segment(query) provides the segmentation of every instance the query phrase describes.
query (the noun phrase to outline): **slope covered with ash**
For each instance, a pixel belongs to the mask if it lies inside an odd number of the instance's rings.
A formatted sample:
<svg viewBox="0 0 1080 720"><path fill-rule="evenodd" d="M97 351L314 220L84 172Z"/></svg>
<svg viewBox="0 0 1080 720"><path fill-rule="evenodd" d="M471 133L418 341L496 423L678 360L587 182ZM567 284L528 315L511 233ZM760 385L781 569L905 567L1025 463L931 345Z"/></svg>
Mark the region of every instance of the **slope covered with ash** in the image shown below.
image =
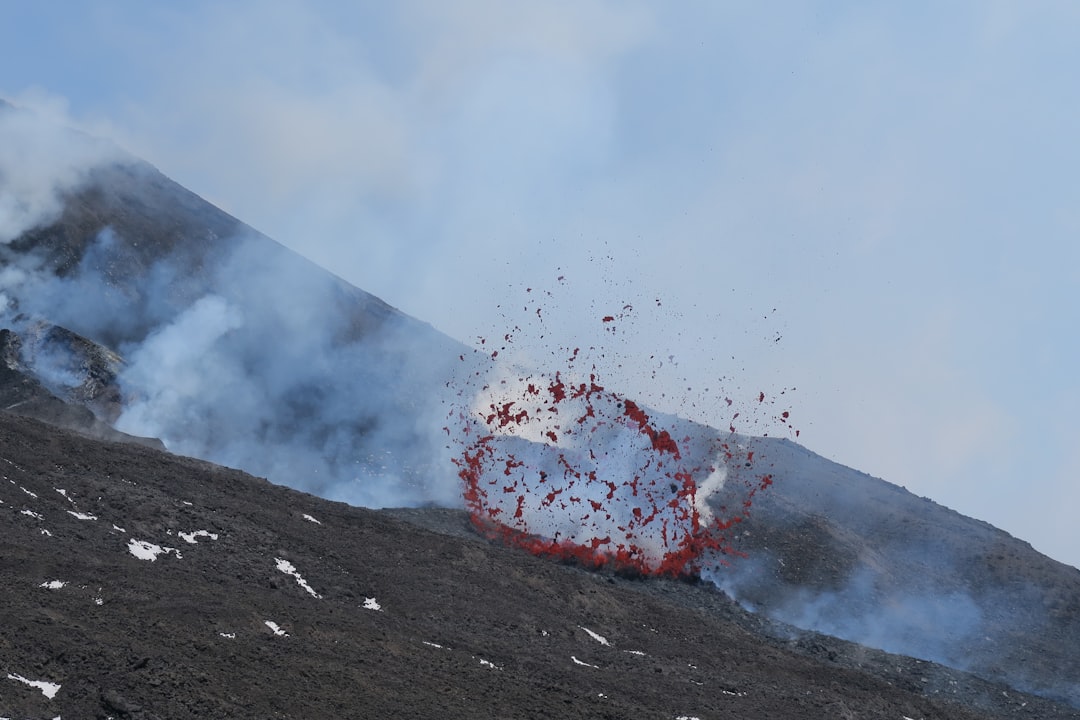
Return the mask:
<svg viewBox="0 0 1080 720"><path fill-rule="evenodd" d="M0 412L0 528L4 549L0 567L0 716L21 718L402 717L728 718L839 717L921 718L1076 717L1065 709L929 665L865 650L862 657L828 639L790 644L757 634L754 618L708 587L675 582L634 582L540 560L469 536L434 533L390 515L317 499L235 471L137 446L96 441ZM411 510L411 519L460 528L461 515L451 511ZM941 683L939 696L926 688Z"/></svg>
<svg viewBox="0 0 1080 720"><path fill-rule="evenodd" d="M444 379L464 348L425 324L408 317L257 232L172 181L147 164L100 142L63 129L47 128L15 110L0 108L0 134L8 151L0 154L0 206L22 209L0 220L0 323L11 339L5 345L9 368L32 378L52 396L89 408L100 421L128 434L160 438L171 450L240 467L323 495L368 505L453 501L455 476L439 458L444 449L433 429L444 423ZM84 416L59 418L76 428L98 432L101 426ZM16 400L4 406L37 415L37 405L16 406ZM13 145L31 149L11 157Z"/></svg>
<svg viewBox="0 0 1080 720"><path fill-rule="evenodd" d="M444 435L448 378L463 367L464 347L303 259L181 187L145 163L77 133L44 129L32 118L0 105L0 403L1 407L99 437L164 443L170 450L239 468L307 492L357 505L461 505L461 489ZM753 446L757 468L770 468L776 482L756 498L753 511L733 543L749 557L706 575L745 606L790 625L762 624L781 640L821 645L814 635L798 635L791 624L967 669L986 679L1078 703L1080 588L1077 571L1046 559L1018 540L885 483L824 460L797 445L763 438L736 438ZM523 452L557 467L553 448L518 438ZM725 467L728 484L754 480L736 463ZM208 486L233 476L216 470L200 476ZM685 599L685 586L645 583L640 588L681 588L674 596ZM665 417L675 438L687 422ZM72 456L52 461L66 467ZM708 502L727 502L722 492Z"/></svg>
<svg viewBox="0 0 1080 720"><path fill-rule="evenodd" d="M938 662L1080 706L1080 571L1044 556L1028 544L984 522L969 518L902 488L829 461L788 440L756 438L754 447L778 479L772 492L761 494L735 545L748 557L708 576L746 607L796 626L823 632L867 645Z"/></svg>

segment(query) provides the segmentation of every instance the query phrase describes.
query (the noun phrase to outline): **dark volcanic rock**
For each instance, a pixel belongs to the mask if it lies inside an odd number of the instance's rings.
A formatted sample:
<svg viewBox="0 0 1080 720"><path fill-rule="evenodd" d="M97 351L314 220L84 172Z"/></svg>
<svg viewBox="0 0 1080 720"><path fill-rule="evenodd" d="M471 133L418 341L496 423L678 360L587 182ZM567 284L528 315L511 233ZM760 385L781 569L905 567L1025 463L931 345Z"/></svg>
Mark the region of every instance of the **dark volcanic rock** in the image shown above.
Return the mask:
<svg viewBox="0 0 1080 720"><path fill-rule="evenodd" d="M1070 717L1070 712L1011 692L974 710L923 695L928 669L898 658L891 679L836 660L826 640L800 648L754 632L752 619L715 591L685 583L629 581L533 558L460 532L462 516L451 511L407 511L404 515L457 529L453 535L432 532L390 515L320 500L235 471L133 445L97 442L20 417L0 413L0 593L0 673L61 686L52 699L19 679L0 680L0 716L21 718L514 717L610 718L663 717L676 718L881 717L885 718ZM1003 692L957 674L955 700L968 700L967 685L988 696Z"/></svg>

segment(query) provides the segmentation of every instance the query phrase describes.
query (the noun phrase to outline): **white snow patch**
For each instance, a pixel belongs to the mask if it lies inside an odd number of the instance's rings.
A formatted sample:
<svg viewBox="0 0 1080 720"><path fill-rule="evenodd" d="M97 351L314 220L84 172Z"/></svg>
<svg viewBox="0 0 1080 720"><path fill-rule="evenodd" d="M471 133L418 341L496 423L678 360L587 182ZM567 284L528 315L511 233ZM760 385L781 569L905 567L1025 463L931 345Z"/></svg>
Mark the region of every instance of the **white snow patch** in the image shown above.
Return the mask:
<svg viewBox="0 0 1080 720"><path fill-rule="evenodd" d="M182 505L183 504L187 506L191 506L193 505L191 502L187 501L182 501Z"/></svg>
<svg viewBox="0 0 1080 720"><path fill-rule="evenodd" d="M275 636L281 636L288 637L289 635L274 622L268 620L263 623L274 633Z"/></svg>
<svg viewBox="0 0 1080 720"><path fill-rule="evenodd" d="M57 693L61 689L61 685L44 681L33 681L19 675L9 673L7 676L8 679L20 682L32 687L39 689L46 698L51 700Z"/></svg>
<svg viewBox="0 0 1080 720"><path fill-rule="evenodd" d="M206 537L215 541L218 539L218 535L214 533L211 533L205 530L199 530L192 533L179 532L178 534L182 539L191 544L197 544L197 537Z"/></svg>
<svg viewBox="0 0 1080 720"><path fill-rule="evenodd" d="M103 598L99 597L95 597L97 598L94 598L94 604L98 606L103 606L104 602Z"/></svg>
<svg viewBox="0 0 1080 720"><path fill-rule="evenodd" d="M229 633L219 632L219 636L220 636L227 639L235 639L236 635L235 633ZM275 635L276 633L278 631L275 631Z"/></svg>
<svg viewBox="0 0 1080 720"><path fill-rule="evenodd" d="M52 533L47 529L43 528L40 528L40 534L45 536L52 537Z"/></svg>
<svg viewBox="0 0 1080 720"><path fill-rule="evenodd" d="M95 520L99 519L96 516L79 512L69 510L67 513L78 519L83 520Z"/></svg>
<svg viewBox="0 0 1080 720"><path fill-rule="evenodd" d="M489 667L489 668L502 671L502 668L487 660L483 659L478 659L481 666Z"/></svg>
<svg viewBox="0 0 1080 720"><path fill-rule="evenodd" d="M606 646L610 646L610 644L606 638L583 626L578 627L583 630L591 637L602 645Z"/></svg>
<svg viewBox="0 0 1080 720"><path fill-rule="evenodd" d="M695 716L678 716L674 719L677 720L699 720L701 719Z"/></svg>
<svg viewBox="0 0 1080 720"><path fill-rule="evenodd" d="M370 598L366 598L362 606L363 608L376 611L381 611L382 609L381 605L377 602L376 598L372 597Z"/></svg>
<svg viewBox="0 0 1080 720"><path fill-rule="evenodd" d="M70 502L74 504L74 500L68 495L66 490L61 488L54 488L57 492Z"/></svg>
<svg viewBox="0 0 1080 720"><path fill-rule="evenodd" d="M577 665L599 669L599 666L590 664L582 661L578 659L574 656L571 656L571 660Z"/></svg>
<svg viewBox="0 0 1080 720"><path fill-rule="evenodd" d="M33 492L21 486L19 486L22 491L28 495L36 499L39 497Z"/></svg>
<svg viewBox="0 0 1080 720"><path fill-rule="evenodd" d="M431 647L437 648L440 649L446 649L442 645L435 643L427 641L422 641L422 643Z"/></svg>
<svg viewBox="0 0 1080 720"><path fill-rule="evenodd" d="M52 590L58 590L64 587L68 583L60 580L51 580L53 581L46 582L39 585L39 587L46 588Z"/></svg>
<svg viewBox="0 0 1080 720"><path fill-rule="evenodd" d="M136 557L143 560L155 561L158 555L163 554L174 553L178 559L183 558L181 554L176 548L163 547L146 541L131 539L128 545L128 550Z"/></svg>
<svg viewBox="0 0 1080 720"><path fill-rule="evenodd" d="M291 562L279 558L275 558L277 565L277 569L282 572L295 578L298 584L306 591L315 598L320 599L322 596L317 593L298 572Z"/></svg>
<svg viewBox="0 0 1080 720"><path fill-rule="evenodd" d="M38 513L27 509L21 510L21 514L33 517L40 520L44 520L44 517Z"/></svg>
<svg viewBox="0 0 1080 720"><path fill-rule="evenodd" d="M307 520L316 524L322 524L321 522L312 516L308 514L303 514L302 517Z"/></svg>
<svg viewBox="0 0 1080 720"><path fill-rule="evenodd" d="M646 653L642 651L638 650L626 650L623 652L630 654L640 656L646 656Z"/></svg>
<svg viewBox="0 0 1080 720"><path fill-rule="evenodd" d="M113 523L112 528L115 530L121 532L126 533L126 530L114 524Z"/></svg>

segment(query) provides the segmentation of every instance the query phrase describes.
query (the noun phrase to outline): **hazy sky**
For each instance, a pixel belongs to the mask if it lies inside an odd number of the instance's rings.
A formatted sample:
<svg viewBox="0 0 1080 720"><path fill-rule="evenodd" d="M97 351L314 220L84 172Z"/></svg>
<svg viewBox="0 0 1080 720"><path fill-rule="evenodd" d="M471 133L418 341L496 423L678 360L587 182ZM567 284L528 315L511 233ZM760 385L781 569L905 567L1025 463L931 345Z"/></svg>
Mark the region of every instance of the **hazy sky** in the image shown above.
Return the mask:
<svg viewBox="0 0 1080 720"><path fill-rule="evenodd" d="M1055 558L1080 566L1080 382L1080 176L1079 5L1073 2L641 2L357 1L0 2L0 95L50 109L122 144L197 193L354 283L461 340L500 336L522 317L526 288L551 289L544 342L572 346L590 337L610 343L612 384L655 405L726 425L718 398L784 390L808 448L1003 528ZM633 303L636 316L617 334L604 333L598 318ZM654 380L654 354L668 363Z"/></svg>

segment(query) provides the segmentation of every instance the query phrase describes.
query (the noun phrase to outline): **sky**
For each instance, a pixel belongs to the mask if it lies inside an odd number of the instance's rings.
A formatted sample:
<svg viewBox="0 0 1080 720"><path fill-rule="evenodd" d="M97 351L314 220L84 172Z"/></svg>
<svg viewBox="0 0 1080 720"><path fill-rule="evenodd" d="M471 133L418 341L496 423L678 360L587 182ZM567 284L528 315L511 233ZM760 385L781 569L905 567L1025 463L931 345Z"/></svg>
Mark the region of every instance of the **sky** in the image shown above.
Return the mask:
<svg viewBox="0 0 1080 720"><path fill-rule="evenodd" d="M1075 91L1080 7L1071 2L849 2L807 3L454 0L351 1L0 2L0 96L49 111L125 147L203 197L367 291L467 343L522 327L518 352L537 360L578 344L607 343L609 384L656 407L725 426L723 398L783 394L805 447L1006 530L1054 558L1080 567L1080 383L1080 171L1080 93ZM632 304L634 314L612 334L598 320ZM523 309L546 297L543 328Z"/></svg>

